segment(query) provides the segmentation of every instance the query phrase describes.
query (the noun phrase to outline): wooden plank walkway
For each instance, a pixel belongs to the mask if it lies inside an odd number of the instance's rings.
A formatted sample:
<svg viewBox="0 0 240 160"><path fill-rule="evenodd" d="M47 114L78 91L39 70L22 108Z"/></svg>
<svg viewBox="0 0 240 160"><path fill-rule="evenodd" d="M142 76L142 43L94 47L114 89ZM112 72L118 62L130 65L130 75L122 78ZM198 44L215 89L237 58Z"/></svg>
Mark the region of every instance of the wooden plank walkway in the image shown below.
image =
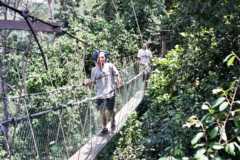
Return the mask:
<svg viewBox="0 0 240 160"><path fill-rule="evenodd" d="M144 95L144 91L142 90L140 91L138 91L122 108L116 115L115 119L116 121L116 128L114 132L109 134L105 136L100 136L100 133L99 133L91 138L88 142L75 153L69 160L94 160L99 152L103 149L103 148L111 139L116 133L118 133L125 123L128 117L136 108L140 103ZM108 123L107 127L110 128L110 123Z"/></svg>

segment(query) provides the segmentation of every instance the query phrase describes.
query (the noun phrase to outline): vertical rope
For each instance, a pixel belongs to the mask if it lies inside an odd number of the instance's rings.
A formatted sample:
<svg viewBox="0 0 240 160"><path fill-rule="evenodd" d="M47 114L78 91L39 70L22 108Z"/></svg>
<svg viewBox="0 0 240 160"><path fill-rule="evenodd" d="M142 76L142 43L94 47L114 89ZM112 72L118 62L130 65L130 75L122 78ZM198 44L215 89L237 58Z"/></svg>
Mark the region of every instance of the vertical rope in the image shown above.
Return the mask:
<svg viewBox="0 0 240 160"><path fill-rule="evenodd" d="M37 154L37 159L40 159L38 147L36 141L34 132L30 118L31 118L28 110L27 104L24 98L24 106L27 113L27 115L28 119L27 119L29 124L32 136L34 144L35 149Z"/></svg>
<svg viewBox="0 0 240 160"><path fill-rule="evenodd" d="M144 43L143 40L143 36L139 25L138 20L135 9L134 5L132 0L130 0L132 9L133 9L133 11L135 19L138 29L140 36L142 44Z"/></svg>
<svg viewBox="0 0 240 160"><path fill-rule="evenodd" d="M117 13L118 11L117 6L116 5L114 1L115 0L112 0L112 3L114 8Z"/></svg>
<svg viewBox="0 0 240 160"><path fill-rule="evenodd" d="M61 129L63 137L64 146L66 151L67 157L68 159L69 157L69 152L68 152L66 140L63 127L62 122L62 118L61 120L62 113L60 113L62 112L58 113L58 116Z"/></svg>
<svg viewBox="0 0 240 160"><path fill-rule="evenodd" d="M89 116L90 120L89 124L90 123L89 127L90 131L91 142L91 146L90 151L88 157L92 151L93 147L93 143L92 138L93 137L92 130L92 126L93 128L92 123L92 119L93 113L92 115L93 109L92 108L91 101L89 101L89 107L88 107L90 111Z"/></svg>
<svg viewBox="0 0 240 160"><path fill-rule="evenodd" d="M57 143L58 139L60 132L60 122L58 125L56 137L55 141L56 141ZM56 105L57 107L57 104Z"/></svg>
<svg viewBox="0 0 240 160"><path fill-rule="evenodd" d="M4 138L6 142L7 151L9 156L8 158L12 159L11 158L11 151L10 146L7 135L6 131L6 127L1 124L0 125L0 134L2 132L4 134Z"/></svg>
<svg viewBox="0 0 240 160"><path fill-rule="evenodd" d="M90 133L91 145L90 152L89 152L87 157L89 156L92 151L93 147L93 142L92 140L93 136L93 132L92 134L93 130L93 126L94 128L92 121L92 120L94 117L93 110L93 106L91 102L93 101L89 101L88 103L88 107L90 112L89 113L89 123L90 123L89 127ZM91 97L91 92L93 89L93 84L89 89L88 87L87 94L88 92L88 97ZM84 48L84 60L87 52L86 47L86 46ZM85 66L85 61L84 64ZM86 74L85 74L85 75L86 78ZM87 73L85 72L84 72L85 73Z"/></svg>

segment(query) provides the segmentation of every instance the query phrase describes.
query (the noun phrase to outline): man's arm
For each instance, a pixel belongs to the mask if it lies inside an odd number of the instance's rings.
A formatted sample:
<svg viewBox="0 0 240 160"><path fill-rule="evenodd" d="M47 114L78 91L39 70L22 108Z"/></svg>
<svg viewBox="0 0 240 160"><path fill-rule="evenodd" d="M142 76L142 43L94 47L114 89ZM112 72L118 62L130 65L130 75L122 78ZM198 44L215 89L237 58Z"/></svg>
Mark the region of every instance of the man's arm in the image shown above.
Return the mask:
<svg viewBox="0 0 240 160"><path fill-rule="evenodd" d="M83 83L83 85L91 87L93 84L94 86L95 78L95 68L92 68L91 73L91 79L85 79Z"/></svg>
<svg viewBox="0 0 240 160"><path fill-rule="evenodd" d="M90 88L93 84L93 81L90 79L85 79L83 83L84 86L89 86Z"/></svg>
<svg viewBox="0 0 240 160"><path fill-rule="evenodd" d="M118 70L117 69L115 66L115 65L112 64L113 74L115 77L116 75L116 82L117 88L120 88L123 84L123 82Z"/></svg>
<svg viewBox="0 0 240 160"><path fill-rule="evenodd" d="M137 59L138 61L136 62L140 63L141 59L141 49L138 50Z"/></svg>
<svg viewBox="0 0 240 160"><path fill-rule="evenodd" d="M151 67L152 59L152 53L150 49L149 51L149 64Z"/></svg>
<svg viewBox="0 0 240 160"><path fill-rule="evenodd" d="M123 82L121 77L120 74L117 76L117 88L121 88L119 87L123 86Z"/></svg>

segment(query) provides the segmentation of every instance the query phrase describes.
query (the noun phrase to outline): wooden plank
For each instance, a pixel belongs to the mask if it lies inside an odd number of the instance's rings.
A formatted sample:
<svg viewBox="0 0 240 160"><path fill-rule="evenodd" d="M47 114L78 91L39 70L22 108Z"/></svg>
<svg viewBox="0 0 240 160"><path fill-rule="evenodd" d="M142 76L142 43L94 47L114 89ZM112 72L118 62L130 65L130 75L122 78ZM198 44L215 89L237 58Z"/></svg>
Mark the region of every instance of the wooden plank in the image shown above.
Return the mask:
<svg viewBox="0 0 240 160"><path fill-rule="evenodd" d="M144 95L144 90L139 90L128 102L128 103L123 106L121 110L117 113L115 118L116 122L116 127L115 131L105 136L101 136L100 133L99 133L91 138L88 142L75 153L69 160L94 160L99 152L103 149L103 148L111 139L116 133L118 133L125 123L128 117L136 108L140 103ZM107 127L110 128L110 123L108 123ZM134 104L135 104L135 106L131 105Z"/></svg>
<svg viewBox="0 0 240 160"><path fill-rule="evenodd" d="M23 20L19 20L15 21L11 20L0 20L0 29L18 30L23 30L30 31L30 29L26 22ZM58 27L54 27L46 24L39 21L33 22L30 21L31 24L35 32L61 32L61 30L60 26ZM58 24L54 24L52 25L56 25Z"/></svg>

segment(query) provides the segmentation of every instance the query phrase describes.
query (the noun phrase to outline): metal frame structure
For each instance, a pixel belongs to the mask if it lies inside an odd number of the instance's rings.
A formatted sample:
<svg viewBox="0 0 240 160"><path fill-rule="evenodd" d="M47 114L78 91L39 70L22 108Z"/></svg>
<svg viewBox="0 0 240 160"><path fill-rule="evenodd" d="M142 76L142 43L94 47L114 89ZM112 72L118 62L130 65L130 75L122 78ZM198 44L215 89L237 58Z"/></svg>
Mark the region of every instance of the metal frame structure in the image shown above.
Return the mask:
<svg viewBox="0 0 240 160"><path fill-rule="evenodd" d="M24 19L24 21L12 21L4 20L0 21L0 29L5 29L24 30L30 30L36 42L41 53L42 58L44 62L44 67L45 65L46 70L48 70L48 67L45 55L43 50L37 37L36 32L59 32L61 31L61 27L58 25L49 23L30 15L29 14L28 10L19 10L1 1L0 2L0 7L5 7L17 13L23 17Z"/></svg>
<svg viewBox="0 0 240 160"><path fill-rule="evenodd" d="M29 27L26 23L26 21L22 20L0 20L0 29L18 30L22 30L31 31ZM57 33L61 32L61 30L60 26L56 27L51 26L45 23L43 23L39 21L30 21L31 26L34 28L34 32L44 32L51 33L55 32Z"/></svg>

